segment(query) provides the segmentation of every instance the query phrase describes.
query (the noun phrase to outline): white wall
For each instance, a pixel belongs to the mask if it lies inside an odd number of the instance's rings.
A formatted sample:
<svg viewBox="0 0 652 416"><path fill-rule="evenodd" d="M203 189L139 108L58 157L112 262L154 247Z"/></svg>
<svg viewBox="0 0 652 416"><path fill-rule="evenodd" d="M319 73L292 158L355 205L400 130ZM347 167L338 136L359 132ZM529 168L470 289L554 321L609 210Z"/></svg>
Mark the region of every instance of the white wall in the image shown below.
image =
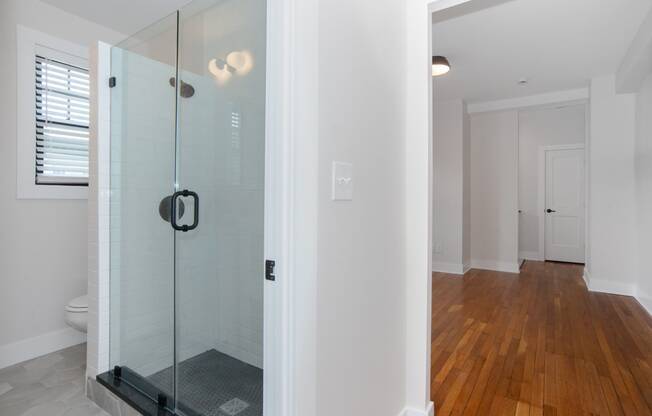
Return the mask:
<svg viewBox="0 0 652 416"><path fill-rule="evenodd" d="M404 2L399 0L320 0L318 9L319 43L313 46L319 50L319 131L318 258L316 303L317 359L317 390L316 415L360 415L397 416L405 405L405 309L405 186L404 81ZM331 165L334 160L353 163L354 195L350 202L331 200Z"/></svg>
<svg viewBox="0 0 652 416"><path fill-rule="evenodd" d="M469 165L469 126L466 106L461 99L449 101L436 101L434 106L433 189L433 270L441 272L463 274L466 265L468 267L469 247L468 240L466 254L464 237L469 231L469 183L468 179Z"/></svg>
<svg viewBox="0 0 652 416"><path fill-rule="evenodd" d="M517 185L518 117L517 111L505 111L501 112L481 113L471 115L471 248L472 267L483 268L514 272L518 272L518 248L517 229L518 214Z"/></svg>
<svg viewBox="0 0 652 416"><path fill-rule="evenodd" d="M2 267L0 282L0 357L6 358L18 351L17 359L25 359L34 354L44 353L79 340L79 336L66 327L63 307L69 300L87 292L87 238L86 201L64 200L16 200L16 193L16 30L16 25L20 24L83 45L89 45L100 39L112 42L122 38L119 34L35 0L8 0L0 3L0 50L4 51L0 66L0 74L6 88L0 100L0 122L4 134L0 142L0 186L3 191L0 200L2 211L0 218L0 263ZM17 138L23 140L33 140L33 138ZM0 359L0 367L6 362Z"/></svg>
<svg viewBox="0 0 652 416"><path fill-rule="evenodd" d="M462 219L463 223L462 252L462 264L465 265L465 269L471 265L471 118L466 105L463 117L463 195L463 215Z"/></svg>
<svg viewBox="0 0 652 416"><path fill-rule="evenodd" d="M635 165L637 220L636 229L638 236L638 298L652 314L652 276L649 265L648 257L652 250L652 74L649 74L637 96L636 105L636 120Z"/></svg>
<svg viewBox="0 0 652 416"><path fill-rule="evenodd" d="M468 114L461 99L434 103L433 246L433 270L462 274L465 266L516 271L515 247L516 243L521 257L537 259L539 250L538 162L540 146L559 144L583 144L585 140L585 106L581 104L510 111ZM518 206L523 212L518 219L518 241L513 216L517 180L518 182ZM518 169L515 165L514 149L518 149ZM470 180L474 186L467 185Z"/></svg>
<svg viewBox="0 0 652 416"><path fill-rule="evenodd" d="M432 47L431 43L432 13L436 5L443 7L451 6L451 2L444 0L409 0L404 2L405 7L406 33L403 44L405 65L402 81L406 87L404 108L405 122L404 130L405 152L404 188L405 260L405 297L406 301L405 334L405 374L406 414L419 415L433 414L433 404L430 398L432 294L432 131L433 126L432 109L432 80L431 71Z"/></svg>
<svg viewBox="0 0 652 416"><path fill-rule="evenodd" d="M636 225L636 198L634 162L635 147L635 114L636 96L632 94L615 94L614 76L607 76L591 80L590 125L590 149L589 154L590 172L589 187L589 209L590 213L589 228L591 255L586 267L590 282L591 289L632 295L636 293L636 280L638 265L638 259Z"/></svg>
<svg viewBox="0 0 652 416"><path fill-rule="evenodd" d="M536 260L543 260L539 255L539 226L540 216L544 214L539 211L539 147L544 146L570 144L584 144L586 139L585 134L586 126L585 105L569 105L571 106L553 107L525 110L519 111L519 209L522 211L519 218L519 248L520 258Z"/></svg>
<svg viewBox="0 0 652 416"><path fill-rule="evenodd" d="M86 365L86 376L93 378L98 374L109 370L109 362L110 274L110 157L111 153L110 142L110 105L111 89L106 81L110 76L111 46L103 42L99 42L90 49L90 130L89 153L88 222L88 315Z"/></svg>

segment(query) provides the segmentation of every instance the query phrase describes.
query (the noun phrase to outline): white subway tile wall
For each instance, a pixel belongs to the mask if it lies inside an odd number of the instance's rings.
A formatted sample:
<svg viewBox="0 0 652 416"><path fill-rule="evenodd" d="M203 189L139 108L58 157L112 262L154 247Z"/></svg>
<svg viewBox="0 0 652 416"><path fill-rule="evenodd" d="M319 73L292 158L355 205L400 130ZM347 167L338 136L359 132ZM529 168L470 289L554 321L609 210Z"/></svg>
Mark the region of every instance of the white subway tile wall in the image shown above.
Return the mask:
<svg viewBox="0 0 652 416"><path fill-rule="evenodd" d="M89 157L88 232L88 300L89 304L86 375L94 378L97 374L107 370L109 363L109 261L107 248L109 243L109 174L110 152L109 121L110 123L109 92L105 85L109 75L110 48L108 44L100 43L94 46L90 54L91 100L91 135Z"/></svg>
<svg viewBox="0 0 652 416"><path fill-rule="evenodd" d="M183 71L180 77L195 88L195 96L181 99L179 119L179 187L195 190L200 196L200 226L192 232L177 234L177 251L178 343L181 361L213 348L262 369L263 345L263 265L264 107L251 102L233 102L234 98L217 87L213 79ZM235 107L238 113L238 124L234 127L232 116Z"/></svg>
<svg viewBox="0 0 652 416"><path fill-rule="evenodd" d="M145 376L173 365L174 343L174 234L172 228L158 216L159 200L173 192L175 141L174 131L175 119L174 107L175 91L167 82L174 73L173 67L130 51L114 48L112 52L112 75L118 80L111 96L111 191L110 224L111 287L110 360L112 365L126 366Z"/></svg>

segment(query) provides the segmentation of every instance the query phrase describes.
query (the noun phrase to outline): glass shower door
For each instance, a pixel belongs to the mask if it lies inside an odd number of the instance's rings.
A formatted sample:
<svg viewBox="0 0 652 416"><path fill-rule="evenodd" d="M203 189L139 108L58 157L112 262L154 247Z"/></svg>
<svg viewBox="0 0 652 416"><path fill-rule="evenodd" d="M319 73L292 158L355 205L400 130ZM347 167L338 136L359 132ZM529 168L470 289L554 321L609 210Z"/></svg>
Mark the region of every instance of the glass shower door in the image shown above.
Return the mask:
<svg viewBox="0 0 652 416"><path fill-rule="evenodd" d="M170 216L169 196L174 193L176 139L175 135L176 113L176 89L169 84L176 76L177 34L177 12L111 48L111 164L110 247L110 368L118 367L121 379L156 401L160 393L169 399L174 397L173 377L153 383L149 380L153 375L174 369L174 232L169 223L161 217Z"/></svg>
<svg viewBox="0 0 652 416"><path fill-rule="evenodd" d="M114 376L146 396L180 415L259 416L263 414L263 313L264 261L263 256L264 210L266 0L197 0L111 49L111 227L110 362Z"/></svg>
<svg viewBox="0 0 652 416"><path fill-rule="evenodd" d="M265 90L266 0L196 0L179 11L179 40L178 61L179 81L177 135L177 190L195 192L198 198L186 197L188 215L183 224L191 224L198 218L197 226L194 230L176 232L176 395L177 411L189 415L221 415L260 416L263 412L263 297L264 273L263 242L265 131ZM198 212L193 211L198 200Z"/></svg>

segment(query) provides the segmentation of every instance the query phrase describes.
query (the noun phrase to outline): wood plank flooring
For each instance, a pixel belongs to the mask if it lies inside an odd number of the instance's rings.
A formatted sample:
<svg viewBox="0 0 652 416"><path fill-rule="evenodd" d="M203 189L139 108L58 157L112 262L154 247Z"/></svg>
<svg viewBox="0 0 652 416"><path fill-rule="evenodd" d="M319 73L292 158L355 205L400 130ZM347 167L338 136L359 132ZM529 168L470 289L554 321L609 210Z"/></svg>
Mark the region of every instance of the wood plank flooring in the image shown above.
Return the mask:
<svg viewBox="0 0 652 416"><path fill-rule="evenodd" d="M652 319L634 298L588 292L582 277L582 266L527 261L520 275L478 270L472 270L463 277L437 273L433 273L433 283L431 396L438 416L457 415L515 415L519 416L560 415L623 415L652 416Z"/></svg>

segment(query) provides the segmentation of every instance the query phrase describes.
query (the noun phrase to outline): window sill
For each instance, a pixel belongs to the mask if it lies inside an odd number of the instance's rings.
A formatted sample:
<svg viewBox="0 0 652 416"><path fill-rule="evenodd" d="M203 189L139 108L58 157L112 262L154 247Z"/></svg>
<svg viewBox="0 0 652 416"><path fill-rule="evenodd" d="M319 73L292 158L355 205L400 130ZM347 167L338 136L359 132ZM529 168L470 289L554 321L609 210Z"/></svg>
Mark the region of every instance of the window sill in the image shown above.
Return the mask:
<svg viewBox="0 0 652 416"><path fill-rule="evenodd" d="M17 199L54 199L77 200L83 200L88 199L88 186L77 186L51 185L19 184L17 195Z"/></svg>

